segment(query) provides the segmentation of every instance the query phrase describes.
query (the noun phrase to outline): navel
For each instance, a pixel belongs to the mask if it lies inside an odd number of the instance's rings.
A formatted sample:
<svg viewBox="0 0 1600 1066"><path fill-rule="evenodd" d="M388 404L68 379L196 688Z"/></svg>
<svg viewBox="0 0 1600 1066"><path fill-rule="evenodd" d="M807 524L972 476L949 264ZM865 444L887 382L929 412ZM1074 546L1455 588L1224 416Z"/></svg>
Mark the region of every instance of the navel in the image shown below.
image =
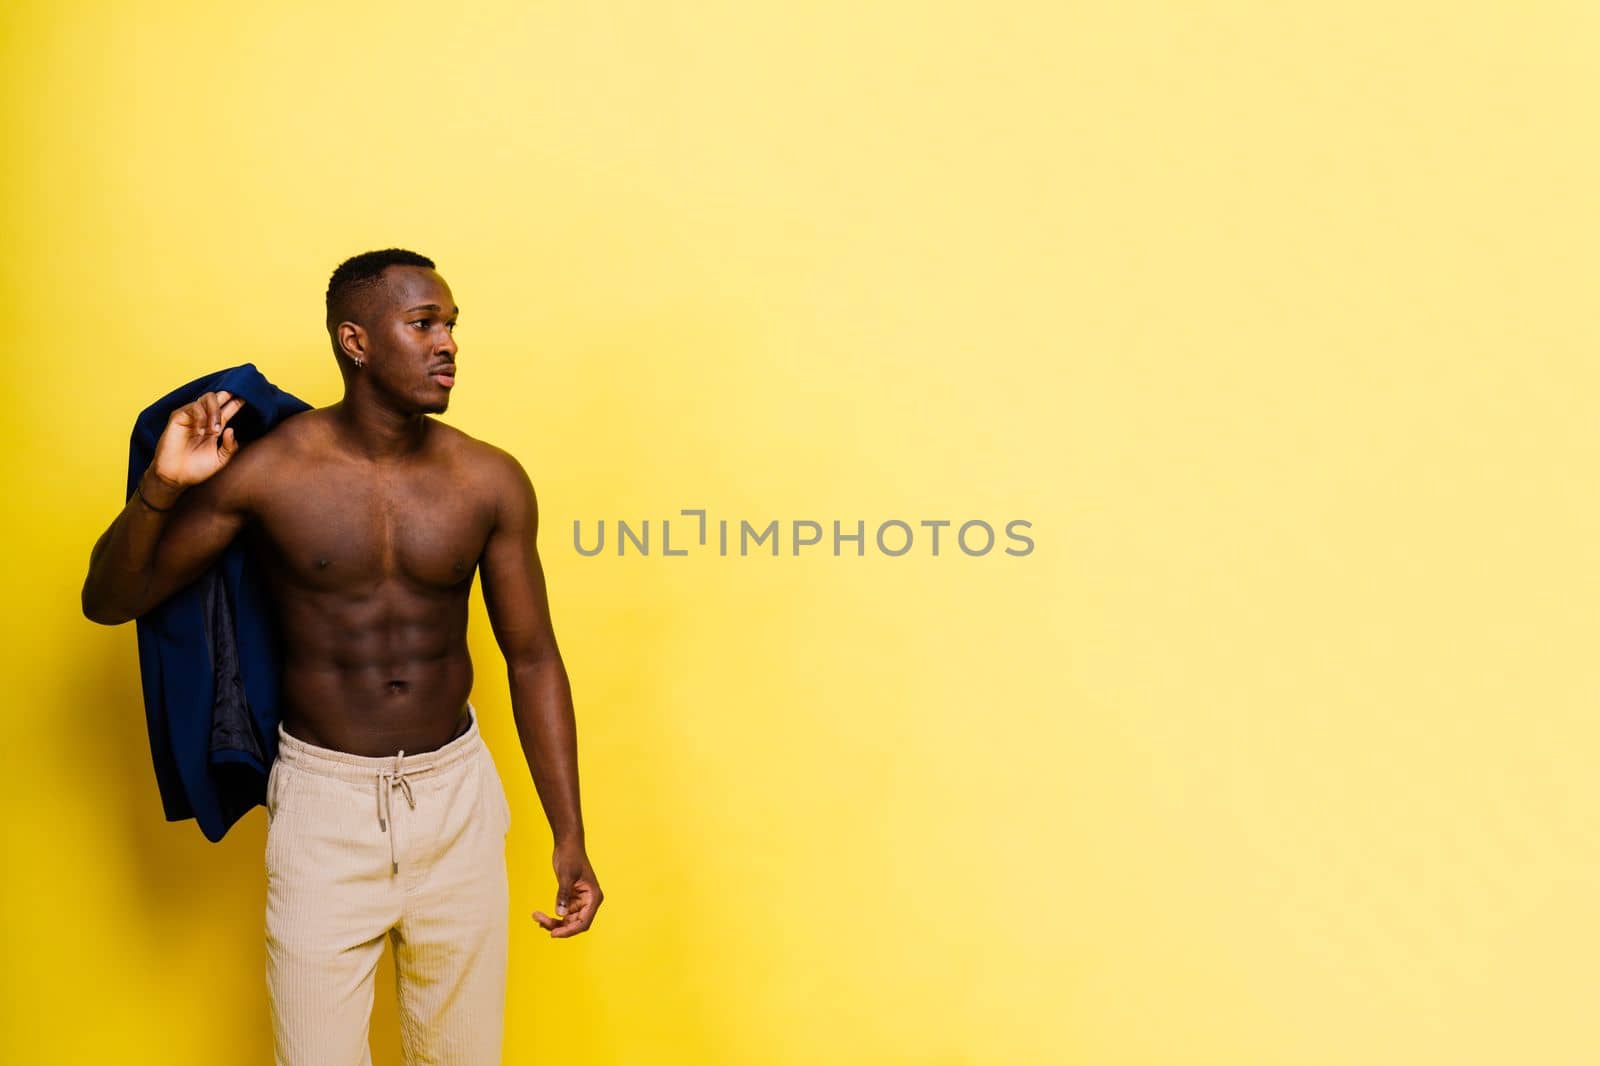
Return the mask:
<svg viewBox="0 0 1600 1066"><path fill-rule="evenodd" d="M330 560L326 558L317 558L314 563L318 569L324 569L329 565Z"/></svg>

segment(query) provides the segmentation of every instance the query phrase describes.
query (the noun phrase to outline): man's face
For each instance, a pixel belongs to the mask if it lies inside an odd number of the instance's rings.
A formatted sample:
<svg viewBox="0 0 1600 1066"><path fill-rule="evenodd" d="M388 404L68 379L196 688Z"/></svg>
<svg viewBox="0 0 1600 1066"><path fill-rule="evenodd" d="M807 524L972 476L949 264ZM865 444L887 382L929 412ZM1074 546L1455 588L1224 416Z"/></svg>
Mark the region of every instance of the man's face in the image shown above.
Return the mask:
<svg viewBox="0 0 1600 1066"><path fill-rule="evenodd" d="M383 284L374 298L368 328L369 362L359 373L371 375L380 389L409 406L431 414L446 411L455 377L456 345L452 333L459 312L446 281L433 269L409 266L390 266L383 271Z"/></svg>

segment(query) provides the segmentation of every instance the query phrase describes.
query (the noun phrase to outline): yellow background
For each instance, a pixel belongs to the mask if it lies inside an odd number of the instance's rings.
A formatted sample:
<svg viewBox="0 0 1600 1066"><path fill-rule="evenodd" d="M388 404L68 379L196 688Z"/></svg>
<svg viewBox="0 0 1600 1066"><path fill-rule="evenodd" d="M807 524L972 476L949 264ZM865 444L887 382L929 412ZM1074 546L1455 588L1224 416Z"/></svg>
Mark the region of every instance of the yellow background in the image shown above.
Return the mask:
<svg viewBox="0 0 1600 1066"><path fill-rule="evenodd" d="M553 899L548 830L515 745L502 663L474 593L475 700L512 799L513 934L508 1063L1363 1064L1592 1063L1600 1052L1600 826L1595 318L1597 26L1593 5L1310 4L96 4L29 0L3 11L6 647L0 1041L13 1062L248 1063L271 1056L261 940L263 816L253 811L220 846L161 818L140 703L134 630L91 625L77 609L89 548L120 505L132 418L175 384L244 360L317 406L339 398L321 314L326 276L345 255L397 244L434 256L464 310L451 423L516 453L536 481L556 627L574 683L589 850L609 899L590 934L552 942L526 916ZM580 558L571 522L671 517L687 506L735 519L1032 521L1033 555ZM389 975L373 1020L379 1062L399 1062Z"/></svg>

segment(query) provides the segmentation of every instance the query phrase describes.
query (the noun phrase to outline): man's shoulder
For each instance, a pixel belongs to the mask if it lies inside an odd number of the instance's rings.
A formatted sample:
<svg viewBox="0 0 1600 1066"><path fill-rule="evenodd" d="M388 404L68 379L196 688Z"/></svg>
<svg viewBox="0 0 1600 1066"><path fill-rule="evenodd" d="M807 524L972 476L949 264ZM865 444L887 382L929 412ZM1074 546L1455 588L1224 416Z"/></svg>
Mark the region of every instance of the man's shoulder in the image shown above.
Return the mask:
<svg viewBox="0 0 1600 1066"><path fill-rule="evenodd" d="M208 493L227 500L236 508L251 512L265 498L266 490L289 471L295 470L307 452L307 443L318 431L317 408L283 418L260 436L242 443L233 458L209 479Z"/></svg>
<svg viewBox="0 0 1600 1066"><path fill-rule="evenodd" d="M326 409L311 409L282 419L260 436L242 446L236 459L242 459L247 455L251 456L253 466L274 466L292 459L315 440L326 438Z"/></svg>
<svg viewBox="0 0 1600 1066"><path fill-rule="evenodd" d="M456 427L431 419L446 445L456 459L475 474L487 477L512 477L521 475L522 467L518 459L508 451L494 444L475 437Z"/></svg>
<svg viewBox="0 0 1600 1066"><path fill-rule="evenodd" d="M536 510L535 495L531 480L518 458L502 447L474 437L454 427L447 427L447 440L457 456L458 468L463 480L476 488L485 505L498 515L510 513L530 513Z"/></svg>

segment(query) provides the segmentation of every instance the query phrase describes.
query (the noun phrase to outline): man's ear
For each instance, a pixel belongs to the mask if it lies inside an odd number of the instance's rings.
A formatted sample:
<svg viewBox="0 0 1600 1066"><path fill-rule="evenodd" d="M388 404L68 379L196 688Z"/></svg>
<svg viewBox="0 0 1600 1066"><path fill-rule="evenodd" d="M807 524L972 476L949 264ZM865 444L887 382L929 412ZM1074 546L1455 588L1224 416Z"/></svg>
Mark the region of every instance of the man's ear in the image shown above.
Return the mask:
<svg viewBox="0 0 1600 1066"><path fill-rule="evenodd" d="M339 324L336 331L339 347L347 357L364 363L367 359L367 335L363 327L351 321L346 321Z"/></svg>

